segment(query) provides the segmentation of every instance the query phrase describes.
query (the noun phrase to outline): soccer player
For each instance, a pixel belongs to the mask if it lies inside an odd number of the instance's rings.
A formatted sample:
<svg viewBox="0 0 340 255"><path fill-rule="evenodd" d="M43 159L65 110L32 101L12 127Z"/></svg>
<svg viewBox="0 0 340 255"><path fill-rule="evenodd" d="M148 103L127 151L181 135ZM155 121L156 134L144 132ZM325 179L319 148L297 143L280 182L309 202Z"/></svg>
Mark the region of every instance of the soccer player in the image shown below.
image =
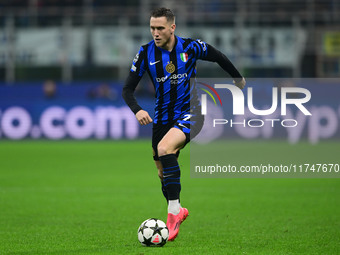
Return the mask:
<svg viewBox="0 0 340 255"><path fill-rule="evenodd" d="M134 59L122 93L123 98L135 115L138 121L142 125L153 123L152 140L153 156L162 185L162 191L168 203L168 211L167 226L169 230L169 241L173 241L178 234L180 224L185 220L189 213L187 209L181 207L179 199L181 190L180 177L180 169L177 160L181 149L200 132L204 121L199 100L194 85L190 83L190 78L194 78L196 74L196 61L199 59L218 63L222 68L233 77L235 85L242 89L245 85L245 80L225 55L210 45L200 40L195 40L188 38L183 38L175 35L175 16L171 10L166 8L159 8L152 11L150 19L150 30L153 38L151 42L142 46ZM134 95L135 89L145 72L149 74L154 86L156 99L154 119L138 104Z"/></svg>

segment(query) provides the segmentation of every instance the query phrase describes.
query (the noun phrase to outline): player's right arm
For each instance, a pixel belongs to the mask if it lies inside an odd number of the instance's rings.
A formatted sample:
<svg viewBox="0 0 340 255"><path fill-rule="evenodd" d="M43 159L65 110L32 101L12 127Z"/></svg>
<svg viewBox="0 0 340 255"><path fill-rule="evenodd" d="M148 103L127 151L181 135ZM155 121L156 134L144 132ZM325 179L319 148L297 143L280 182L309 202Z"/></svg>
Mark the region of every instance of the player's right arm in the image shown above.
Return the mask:
<svg viewBox="0 0 340 255"><path fill-rule="evenodd" d="M149 115L147 111L141 109L141 110L138 111L135 115L138 121L141 125L146 125L152 122L152 118Z"/></svg>
<svg viewBox="0 0 340 255"><path fill-rule="evenodd" d="M134 92L146 69L146 50L141 46L140 50L135 57L132 64L130 71L123 88L122 96L126 103L135 115L138 121L142 125L151 124L152 120L148 113L138 104L136 99L134 95Z"/></svg>

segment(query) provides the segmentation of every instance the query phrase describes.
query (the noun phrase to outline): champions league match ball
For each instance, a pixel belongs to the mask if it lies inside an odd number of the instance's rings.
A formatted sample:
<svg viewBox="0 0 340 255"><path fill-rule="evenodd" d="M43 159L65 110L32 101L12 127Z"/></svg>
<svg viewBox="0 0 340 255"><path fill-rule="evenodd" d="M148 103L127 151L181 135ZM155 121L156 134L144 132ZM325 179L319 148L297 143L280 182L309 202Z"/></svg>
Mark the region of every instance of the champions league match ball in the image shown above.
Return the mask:
<svg viewBox="0 0 340 255"><path fill-rule="evenodd" d="M159 247L163 246L167 242L169 235L169 231L166 225L163 221L154 218L150 218L150 219L145 220L140 226L137 233L139 242L144 246L153 247Z"/></svg>

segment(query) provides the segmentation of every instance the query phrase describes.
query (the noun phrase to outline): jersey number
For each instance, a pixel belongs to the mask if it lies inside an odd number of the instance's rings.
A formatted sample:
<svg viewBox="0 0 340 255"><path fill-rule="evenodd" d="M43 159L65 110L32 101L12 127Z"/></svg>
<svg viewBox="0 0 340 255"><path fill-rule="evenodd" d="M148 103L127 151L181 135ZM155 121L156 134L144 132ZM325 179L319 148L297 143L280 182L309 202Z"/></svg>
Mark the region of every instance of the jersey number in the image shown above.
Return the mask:
<svg viewBox="0 0 340 255"><path fill-rule="evenodd" d="M187 121L193 116L191 114L187 114L183 116L186 117L182 120Z"/></svg>

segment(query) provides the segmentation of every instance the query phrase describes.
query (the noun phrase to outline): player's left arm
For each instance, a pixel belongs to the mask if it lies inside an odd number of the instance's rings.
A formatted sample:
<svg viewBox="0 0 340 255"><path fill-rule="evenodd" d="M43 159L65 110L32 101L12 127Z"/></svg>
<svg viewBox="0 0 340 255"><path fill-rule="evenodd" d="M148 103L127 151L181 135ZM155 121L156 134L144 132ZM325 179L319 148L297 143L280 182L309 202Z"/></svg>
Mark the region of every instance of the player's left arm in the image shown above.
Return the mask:
<svg viewBox="0 0 340 255"><path fill-rule="evenodd" d="M221 68L225 71L229 73L233 79L234 84L242 90L245 86L246 82L244 78L237 69L228 58L227 56L226 56L221 52L212 46L208 44L206 44L207 48L206 50L206 54L201 58L205 60L218 63Z"/></svg>

